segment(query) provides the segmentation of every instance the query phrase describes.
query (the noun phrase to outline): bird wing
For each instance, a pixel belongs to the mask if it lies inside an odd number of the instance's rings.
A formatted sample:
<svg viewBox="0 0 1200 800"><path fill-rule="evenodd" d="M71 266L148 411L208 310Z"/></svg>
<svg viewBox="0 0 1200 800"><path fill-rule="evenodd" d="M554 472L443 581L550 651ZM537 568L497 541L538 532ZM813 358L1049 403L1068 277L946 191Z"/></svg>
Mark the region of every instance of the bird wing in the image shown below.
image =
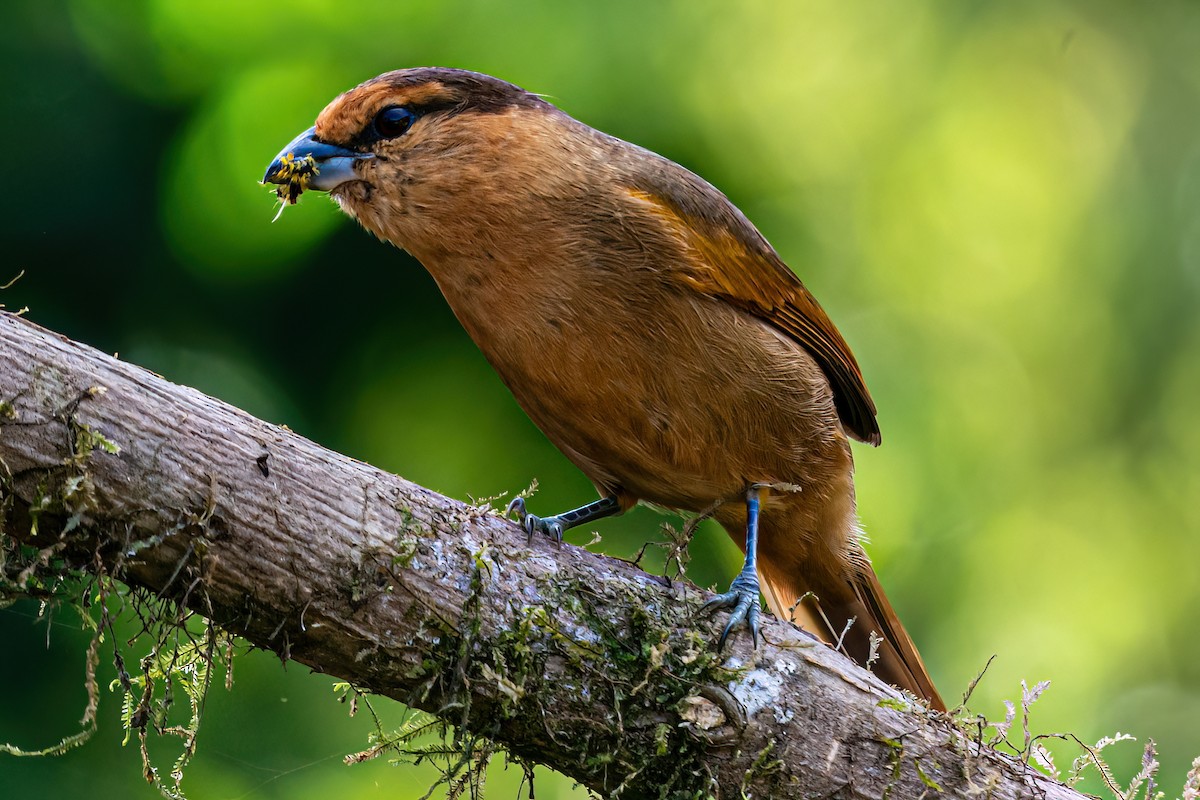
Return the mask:
<svg viewBox="0 0 1200 800"><path fill-rule="evenodd" d="M675 238L684 242L685 256L675 265L673 276L693 290L721 299L762 319L802 345L818 362L831 384L839 417L852 436L876 446L881 442L875 408L858 365L843 337L813 296L752 225L718 190L687 172L688 180L660 173L653 188L630 188L632 198L647 205L651 213L674 229Z"/></svg>

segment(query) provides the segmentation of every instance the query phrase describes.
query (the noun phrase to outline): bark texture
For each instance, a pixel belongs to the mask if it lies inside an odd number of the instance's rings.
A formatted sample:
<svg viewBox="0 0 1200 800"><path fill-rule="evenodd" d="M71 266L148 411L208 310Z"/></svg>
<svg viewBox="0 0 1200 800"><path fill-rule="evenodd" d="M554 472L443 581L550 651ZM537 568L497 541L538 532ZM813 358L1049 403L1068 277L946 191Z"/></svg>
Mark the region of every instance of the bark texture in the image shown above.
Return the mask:
<svg viewBox="0 0 1200 800"><path fill-rule="evenodd" d="M722 657L714 653L715 623L697 616L705 591L648 574L626 562L537 538L529 543L516 525L344 456L197 392L5 313L0 315L0 508L6 535L44 546L60 540L65 557L88 565L97 549L124 581L182 601L251 642L360 687L436 713L497 740L521 757L550 766L606 796L641 797L895 797L1082 798L1078 794L966 738L945 720L895 701L897 692L789 624L766 618L757 653L744 635L733 637ZM117 455L96 446L96 433L121 446Z"/></svg>

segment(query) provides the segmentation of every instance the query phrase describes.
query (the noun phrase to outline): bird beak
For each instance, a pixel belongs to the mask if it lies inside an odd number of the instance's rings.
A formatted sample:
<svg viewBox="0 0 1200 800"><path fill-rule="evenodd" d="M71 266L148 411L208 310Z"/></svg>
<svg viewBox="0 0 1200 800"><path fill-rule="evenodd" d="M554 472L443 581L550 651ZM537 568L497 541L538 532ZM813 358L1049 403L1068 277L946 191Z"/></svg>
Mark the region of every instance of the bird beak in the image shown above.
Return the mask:
<svg viewBox="0 0 1200 800"><path fill-rule="evenodd" d="M262 183L268 183L299 190L294 193L310 188L328 192L346 182L362 179L354 169L355 162L375 157L370 154L365 154L320 141L315 137L315 128L310 128L291 141L275 158L265 173Z"/></svg>

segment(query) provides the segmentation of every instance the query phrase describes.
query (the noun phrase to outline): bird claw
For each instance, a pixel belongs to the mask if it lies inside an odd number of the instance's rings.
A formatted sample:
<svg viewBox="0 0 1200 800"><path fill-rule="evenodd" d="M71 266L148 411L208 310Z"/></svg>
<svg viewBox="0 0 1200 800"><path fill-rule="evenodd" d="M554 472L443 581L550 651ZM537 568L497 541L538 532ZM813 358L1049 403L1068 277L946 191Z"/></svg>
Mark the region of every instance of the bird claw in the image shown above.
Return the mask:
<svg viewBox="0 0 1200 800"><path fill-rule="evenodd" d="M717 647L718 652L722 651L729 634L737 625L744 622L750 631L755 649L759 638L760 592L757 574L743 572L734 579L728 592L718 595L707 602L702 609L702 613L710 613L718 609L727 608L733 609L725 627L718 640Z"/></svg>
<svg viewBox="0 0 1200 800"><path fill-rule="evenodd" d="M508 505L505 512L505 516L514 516L526 532L530 543L536 533L541 533L549 537L557 543L563 542L564 527L558 517L553 516L544 518L527 512L524 498L517 496Z"/></svg>

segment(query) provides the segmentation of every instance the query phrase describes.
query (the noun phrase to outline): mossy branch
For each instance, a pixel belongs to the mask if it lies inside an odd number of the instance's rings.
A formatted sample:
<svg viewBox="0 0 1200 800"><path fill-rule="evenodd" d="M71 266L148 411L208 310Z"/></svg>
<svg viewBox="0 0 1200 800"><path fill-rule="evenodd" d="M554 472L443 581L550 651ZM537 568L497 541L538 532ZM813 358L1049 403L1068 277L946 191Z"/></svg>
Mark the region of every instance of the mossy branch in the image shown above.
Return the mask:
<svg viewBox="0 0 1200 800"><path fill-rule="evenodd" d="M646 574L630 563L541 539L528 542L519 528L487 509L462 504L339 454L192 390L4 313L0 315L0 518L4 534L85 572L100 564L112 575L196 610L222 629L365 690L435 713L461 730L488 737L522 759L548 765L606 796L641 797L1083 797L973 740L948 720L912 706L889 687L789 624L766 619L763 645L754 653L746 637L734 637L724 657L714 655L715 624L697 615L706 594L690 585Z"/></svg>

